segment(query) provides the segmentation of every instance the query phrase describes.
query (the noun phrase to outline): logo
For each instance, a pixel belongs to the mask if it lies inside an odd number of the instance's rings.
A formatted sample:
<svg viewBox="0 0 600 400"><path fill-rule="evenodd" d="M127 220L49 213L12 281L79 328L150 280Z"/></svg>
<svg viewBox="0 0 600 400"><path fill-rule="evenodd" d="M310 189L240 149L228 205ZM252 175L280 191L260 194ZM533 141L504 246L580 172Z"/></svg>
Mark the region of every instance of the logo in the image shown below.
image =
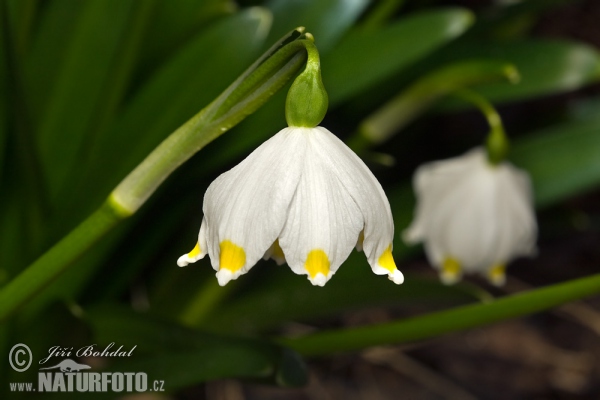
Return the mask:
<svg viewBox="0 0 600 400"><path fill-rule="evenodd" d="M164 381L160 380L149 382L146 372L91 372L92 366L67 358L58 361L57 359L70 356L81 357L107 358L116 357L130 357L137 346L128 350L121 346L115 349L116 346L114 342L103 349L97 349L95 344L78 349L53 346L48 351L48 355L37 362L42 366L49 361L50 366L39 368L37 380L37 387L35 382L10 382L10 391L15 392L129 392L145 392L149 391L160 392L164 391ZM13 346L9 353L9 363L16 372L23 372L29 369L32 363L33 356L29 347L22 342Z"/></svg>
<svg viewBox="0 0 600 400"><path fill-rule="evenodd" d="M31 365L32 361L32 354L30 349L26 344L20 343L13 346L10 351L9 356L9 361L10 365L15 371L19 372L23 372L27 370Z"/></svg>
<svg viewBox="0 0 600 400"><path fill-rule="evenodd" d="M70 359L65 359L58 364L52 367L40 368L40 370L46 370L58 368L62 372L78 372L86 369L90 369L91 367L85 364L79 364L74 361Z"/></svg>

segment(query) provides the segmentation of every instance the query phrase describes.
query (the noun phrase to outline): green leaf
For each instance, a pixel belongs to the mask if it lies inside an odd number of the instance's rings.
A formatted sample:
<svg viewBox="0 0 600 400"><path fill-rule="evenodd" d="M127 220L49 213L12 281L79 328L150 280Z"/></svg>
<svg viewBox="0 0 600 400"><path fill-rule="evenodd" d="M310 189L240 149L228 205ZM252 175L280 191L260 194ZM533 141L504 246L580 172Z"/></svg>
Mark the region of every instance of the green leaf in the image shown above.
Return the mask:
<svg viewBox="0 0 600 400"><path fill-rule="evenodd" d="M274 41L285 33L298 26L304 26L315 38L315 42L321 53L325 53L331 49L345 31L349 29L369 3L369 0L308 0L302 1L272 0L267 3L267 7L272 11L274 17L273 26L266 43Z"/></svg>
<svg viewBox="0 0 600 400"><path fill-rule="evenodd" d="M104 123L95 119L99 117L98 108L103 109L111 96L107 92L116 84L125 82L114 82L114 75L122 59L121 46L128 44L126 37L133 19L146 2L136 2L132 0L91 0L86 2L70 40L62 44L67 48L66 53L51 94L51 98L42 114L38 127L38 140L39 152L51 195L55 200L66 181L67 177L77 162L79 154L89 137L94 135L96 127Z"/></svg>
<svg viewBox="0 0 600 400"><path fill-rule="evenodd" d="M39 16L39 21L36 27L36 33L33 38L30 51L27 53L24 65L24 74L27 80L28 103L37 123L53 95L61 69L64 64L69 48L65 43L69 43L75 34L80 16L86 4L85 2L66 0L55 0L46 3Z"/></svg>
<svg viewBox="0 0 600 400"><path fill-rule="evenodd" d="M452 59L456 60L465 57L487 57L504 60L513 64L520 73L521 79L519 83L514 85L502 82L498 82L482 85L476 90L492 102L505 102L521 100L565 91L574 90L592 82L600 79L600 54L593 48L584 44L574 42L533 39L512 42L502 43L464 43L452 49ZM447 102L446 107L456 107L456 102Z"/></svg>
<svg viewBox="0 0 600 400"><path fill-rule="evenodd" d="M162 61L167 60L199 32L207 27L217 19L232 13L235 9L235 4L229 0L170 0L166 1L162 0L157 2L152 14L151 21L148 27L142 46L140 60L140 66L143 71L147 70L150 66L154 67Z"/></svg>
<svg viewBox="0 0 600 400"><path fill-rule="evenodd" d="M473 23L473 15L467 9L447 8L413 14L379 30L358 30L352 32L330 52L323 55L322 59L323 73L323 81L329 93L331 105L335 105L375 84L380 83L394 74L462 34Z"/></svg>
<svg viewBox="0 0 600 400"><path fill-rule="evenodd" d="M111 366L112 371L142 371L148 373L149 380L158 379L165 381L166 389L171 390L210 380L229 377L268 378L280 384L297 386L306 382L306 370L300 358L289 351L262 341L210 334L191 330L147 315L137 314L125 309L113 307L105 307L88 312L86 319L91 323L95 339L100 346L107 345L118 338L118 343L126 348L137 346L129 360L124 360Z"/></svg>
<svg viewBox="0 0 600 400"><path fill-rule="evenodd" d="M592 120L570 122L548 128L535 133L515 142L509 157L519 166L528 171L531 175L534 187L536 204L541 207L550 205L571 196L600 185L600 118L596 117Z"/></svg>
<svg viewBox="0 0 600 400"><path fill-rule="evenodd" d="M0 21L0 101L0 190L4 191L8 189L5 188L4 166L8 139L8 128L9 88L9 74L7 54L7 49L8 39L6 36L6 18L2 18ZM4 12L0 10L0 17L3 17ZM4 5L0 5L0 7L4 7Z"/></svg>

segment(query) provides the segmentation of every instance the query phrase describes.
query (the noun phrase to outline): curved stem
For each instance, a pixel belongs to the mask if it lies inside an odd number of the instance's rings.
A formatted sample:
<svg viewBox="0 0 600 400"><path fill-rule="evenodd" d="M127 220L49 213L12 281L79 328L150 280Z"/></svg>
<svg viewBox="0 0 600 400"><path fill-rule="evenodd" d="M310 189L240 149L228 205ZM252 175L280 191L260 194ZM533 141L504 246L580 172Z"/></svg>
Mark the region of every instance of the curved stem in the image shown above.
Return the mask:
<svg viewBox="0 0 600 400"><path fill-rule="evenodd" d="M456 96L474 105L479 109L486 119L490 127L490 131L486 140L486 147L488 160L492 165L496 165L504 161L508 153L509 146L509 142L504 129L500 115L491 103L484 97L473 91L464 89L456 92Z"/></svg>
<svg viewBox="0 0 600 400"><path fill-rule="evenodd" d="M348 139L348 145L355 151L365 150L374 145L378 145L386 141L433 106L437 101L450 94L462 90L466 87L505 78L508 82L516 82L519 78L518 72L514 66L503 61L485 60L474 59L447 65L435 70L422 77L362 121L356 133Z"/></svg>

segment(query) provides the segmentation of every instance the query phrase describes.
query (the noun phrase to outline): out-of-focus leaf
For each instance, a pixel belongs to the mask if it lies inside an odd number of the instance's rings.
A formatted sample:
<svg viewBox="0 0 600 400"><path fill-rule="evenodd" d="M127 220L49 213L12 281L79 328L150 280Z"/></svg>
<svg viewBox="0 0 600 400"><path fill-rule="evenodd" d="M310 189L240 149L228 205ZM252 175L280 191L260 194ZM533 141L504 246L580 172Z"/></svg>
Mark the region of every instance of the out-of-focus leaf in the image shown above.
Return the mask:
<svg viewBox="0 0 600 400"><path fill-rule="evenodd" d="M289 351L265 342L228 336L222 336L194 331L174 324L158 320L148 315L136 314L128 310L111 307L90 311L87 316L92 328L96 342L100 345L106 345L116 340L126 348L137 346L131 358L114 364L110 369L116 371L142 371L147 372L150 380L157 379L164 380L166 389L174 389L213 379L232 377L269 378L281 384L298 385L306 382L306 371L299 357L290 355Z"/></svg>
<svg viewBox="0 0 600 400"><path fill-rule="evenodd" d="M371 85L382 82L388 77L462 34L472 24L473 16L467 9L449 8L417 13L409 16L379 30L359 30L352 32L330 52L323 56L323 81L329 93L331 105L334 105L366 89Z"/></svg>
<svg viewBox="0 0 600 400"><path fill-rule="evenodd" d="M273 28L266 43L273 42L290 30L298 26L304 26L306 30L315 36L315 41L321 53L327 52L339 39L344 32L351 27L354 22L368 4L369 0L308 0L304 1L272 0L267 3L267 7L274 13Z"/></svg>
<svg viewBox="0 0 600 400"><path fill-rule="evenodd" d="M96 201L105 195L154 148L170 133L205 106L242 72L255 57L262 44L269 26L270 16L267 10L259 8L252 8L227 18L200 34L194 39L166 65L136 94L113 129L104 133L91 155L89 162L89 169L79 180L86 189L82 194L88 199L96 197Z"/></svg>
<svg viewBox="0 0 600 400"><path fill-rule="evenodd" d="M482 85L476 90L492 102L505 102L514 101L576 89L600 78L600 54L594 49L584 44L574 42L543 40L537 38L512 42L491 44L486 42L478 43L463 43L452 50L451 58L456 60L465 57L487 57L504 60L515 65L521 76L519 84L512 84L498 82ZM444 105L450 107L456 107L456 102L450 101Z"/></svg>
<svg viewBox="0 0 600 400"><path fill-rule="evenodd" d="M85 2L66 0L55 0L46 3L39 16L39 22L36 28L36 33L32 41L31 49L27 54L24 67L27 87L28 102L37 123L54 93L61 67L65 63L65 59L69 49L65 44L69 42L74 35L82 11L86 4Z"/></svg>
<svg viewBox="0 0 600 400"><path fill-rule="evenodd" d="M511 153L511 158L516 164L525 169L531 174L535 192L536 204L541 207L546 206L586 190L600 185L600 119L596 115L595 119L567 123L543 130L516 142Z"/></svg>
<svg viewBox="0 0 600 400"><path fill-rule="evenodd" d="M543 12L567 3L573 3L581 0L526 0L528 1L506 2L492 5L493 10L483 13L469 33L470 36L475 37L505 38L522 36L531 30Z"/></svg>
<svg viewBox="0 0 600 400"><path fill-rule="evenodd" d="M39 0L6 0L5 3L8 9L9 18L11 21L13 36L14 34L15 47L20 57L26 52L34 20L38 5Z"/></svg>
<svg viewBox="0 0 600 400"><path fill-rule="evenodd" d="M102 124L103 120L96 120L108 99L110 91L119 83L113 79L120 62L124 60L120 51L126 40L132 20L148 2L136 2L132 0L91 0L86 2L70 40L62 45L67 47L64 61L57 76L57 82L52 89L51 98L42 114L38 127L38 148L51 196L57 196L69 173L73 168L84 145Z"/></svg>
<svg viewBox="0 0 600 400"><path fill-rule="evenodd" d="M8 109L9 105L8 92L9 83L8 79L8 68L6 48L7 47L6 26L5 28L6 18L3 17L4 12L0 9L0 191L7 190L3 187L5 182L5 177L3 176L5 155L8 137ZM0 7L4 7L4 5L0 3Z"/></svg>
<svg viewBox="0 0 600 400"><path fill-rule="evenodd" d="M142 68L155 64L162 60L167 59L200 30L206 28L209 23L218 18L226 15L234 11L236 5L230 0L169 0L158 2L152 14L152 19L147 31L141 53L141 60L140 64Z"/></svg>
<svg viewBox="0 0 600 400"><path fill-rule="evenodd" d="M111 251L125 238L130 231L131 227L131 221L120 226L110 235L104 237L89 250L83 258L77 260L74 265L37 293L35 298L24 306L19 312L20 317L26 320L30 318L34 318L49 304L55 301L60 301L71 302L78 298L85 289L84 285L90 281L94 273L106 263Z"/></svg>

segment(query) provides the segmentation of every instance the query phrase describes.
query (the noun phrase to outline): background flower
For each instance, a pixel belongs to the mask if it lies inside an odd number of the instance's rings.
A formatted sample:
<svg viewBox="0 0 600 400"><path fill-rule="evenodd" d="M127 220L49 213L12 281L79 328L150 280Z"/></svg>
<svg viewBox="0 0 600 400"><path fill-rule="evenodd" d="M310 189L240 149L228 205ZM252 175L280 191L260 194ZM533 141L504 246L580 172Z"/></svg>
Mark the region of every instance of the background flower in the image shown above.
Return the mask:
<svg viewBox="0 0 600 400"><path fill-rule="evenodd" d="M440 279L447 284L457 283L464 272L477 272L488 278L493 284L500 285L505 283L505 270L507 263L520 256L534 255L537 232L530 181L526 172L519 170L506 161L496 165L491 165L483 148L477 148L461 156L446 160L424 164L415 172L414 187L417 197L415 216L411 225L404 233L405 242L413 244L423 242L430 262L440 271Z"/></svg>

